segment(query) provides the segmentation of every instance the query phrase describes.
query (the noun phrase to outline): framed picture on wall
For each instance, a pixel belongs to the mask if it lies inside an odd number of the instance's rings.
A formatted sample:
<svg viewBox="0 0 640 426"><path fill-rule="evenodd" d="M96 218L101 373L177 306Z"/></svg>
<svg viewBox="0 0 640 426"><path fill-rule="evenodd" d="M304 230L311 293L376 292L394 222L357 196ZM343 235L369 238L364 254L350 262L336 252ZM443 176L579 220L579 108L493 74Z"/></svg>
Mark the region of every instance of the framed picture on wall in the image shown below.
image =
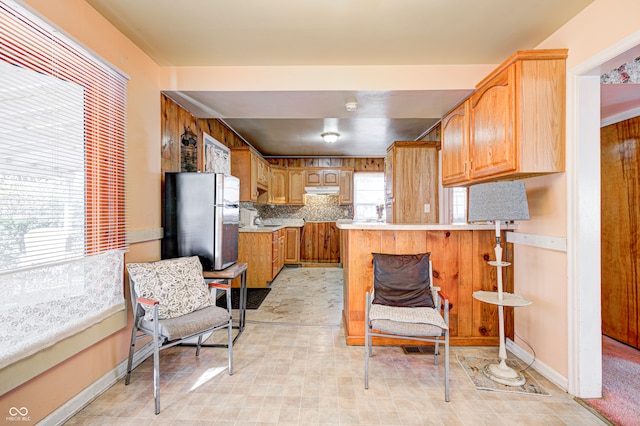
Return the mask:
<svg viewBox="0 0 640 426"><path fill-rule="evenodd" d="M205 172L221 173L230 174L230 149L208 134L203 132L203 153L202 157L204 162L202 170Z"/></svg>

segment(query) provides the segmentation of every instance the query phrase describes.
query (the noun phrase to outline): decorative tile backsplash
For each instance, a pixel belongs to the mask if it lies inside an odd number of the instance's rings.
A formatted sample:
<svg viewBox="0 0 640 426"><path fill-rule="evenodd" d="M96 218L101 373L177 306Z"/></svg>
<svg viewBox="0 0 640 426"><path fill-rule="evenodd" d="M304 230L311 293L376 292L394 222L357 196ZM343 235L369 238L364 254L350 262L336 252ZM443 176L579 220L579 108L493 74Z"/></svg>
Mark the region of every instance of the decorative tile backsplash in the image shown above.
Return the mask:
<svg viewBox="0 0 640 426"><path fill-rule="evenodd" d="M264 205L249 203L240 203L241 207L250 208L255 208L263 219L303 219L307 221L336 221L339 219L349 219L353 218L353 205L339 205L338 195L305 195L306 199L306 205Z"/></svg>

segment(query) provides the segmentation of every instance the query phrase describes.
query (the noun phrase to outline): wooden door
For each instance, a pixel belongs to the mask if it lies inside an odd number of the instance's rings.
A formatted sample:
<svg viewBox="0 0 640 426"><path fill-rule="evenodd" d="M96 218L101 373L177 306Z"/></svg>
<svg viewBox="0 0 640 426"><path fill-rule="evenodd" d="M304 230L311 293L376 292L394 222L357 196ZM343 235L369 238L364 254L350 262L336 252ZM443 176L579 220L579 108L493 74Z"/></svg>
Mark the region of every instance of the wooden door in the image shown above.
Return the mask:
<svg viewBox="0 0 640 426"><path fill-rule="evenodd" d="M484 177L516 170L516 139L519 135L515 132L515 93L514 66L512 65L497 75L474 93L470 99L470 145L471 175L472 179Z"/></svg>
<svg viewBox="0 0 640 426"><path fill-rule="evenodd" d="M639 335L640 325L639 305L640 243L640 160L638 152L640 148L640 117L601 128L601 283L602 329L603 334L634 347L640 347Z"/></svg>
<svg viewBox="0 0 640 426"><path fill-rule="evenodd" d="M458 106L442 119L441 133L442 143L442 176L443 186L464 182L469 179L469 101L467 100Z"/></svg>

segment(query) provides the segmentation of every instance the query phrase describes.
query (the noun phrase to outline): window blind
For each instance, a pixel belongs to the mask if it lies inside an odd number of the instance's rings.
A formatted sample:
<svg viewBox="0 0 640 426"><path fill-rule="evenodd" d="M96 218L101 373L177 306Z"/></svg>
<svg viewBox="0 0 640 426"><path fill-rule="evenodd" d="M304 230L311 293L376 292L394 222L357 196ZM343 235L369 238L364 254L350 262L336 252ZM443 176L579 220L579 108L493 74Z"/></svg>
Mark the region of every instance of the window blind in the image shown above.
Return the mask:
<svg viewBox="0 0 640 426"><path fill-rule="evenodd" d="M385 214L384 209L384 173L378 172L359 172L354 174L354 220L366 220L370 221L379 220L383 220Z"/></svg>
<svg viewBox="0 0 640 426"><path fill-rule="evenodd" d="M123 305L122 260L125 243L125 169L126 77L50 25L10 0L0 0L0 181L0 328L0 359L3 347L16 346L23 348L24 343L5 340L39 332L40 322L59 329L56 335L63 336L99 320L103 314ZM109 294L102 302L93 300L95 294ZM109 267L105 269L94 261L99 258ZM8 323L19 329L8 329Z"/></svg>

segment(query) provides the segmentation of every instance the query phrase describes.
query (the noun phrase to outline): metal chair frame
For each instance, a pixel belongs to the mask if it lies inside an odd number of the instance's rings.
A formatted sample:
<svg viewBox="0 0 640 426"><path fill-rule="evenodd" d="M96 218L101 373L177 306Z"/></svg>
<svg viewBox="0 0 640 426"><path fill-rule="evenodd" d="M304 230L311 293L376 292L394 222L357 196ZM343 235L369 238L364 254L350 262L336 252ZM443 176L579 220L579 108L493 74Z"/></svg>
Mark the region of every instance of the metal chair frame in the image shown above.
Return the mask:
<svg viewBox="0 0 640 426"><path fill-rule="evenodd" d="M160 371L159 352L164 349L178 345L196 337L198 338L196 346L196 356L199 356L203 336L218 330L228 328L228 369L229 375L233 375L233 347L231 303L231 285L213 282L208 284L210 289L220 289L225 291L229 316L228 322L222 325L209 327L182 338L169 341L159 332L160 324L163 320L158 319L159 301L137 297L135 289L134 280L130 275L129 279L130 283L131 299L134 315L134 324L132 330L125 385L129 385L132 370L135 342L140 338L152 336L154 366L153 373L153 380L155 407L155 415L160 413ZM145 312L141 304L153 306L153 328L143 327L142 322ZM182 319L194 313L183 315Z"/></svg>
<svg viewBox="0 0 640 426"><path fill-rule="evenodd" d="M372 337L381 337L434 343L434 365L438 365L439 347L439 343L444 343L444 363L445 372L444 376L445 386L445 401L449 403L450 399L449 379L450 375L449 362L450 357L449 350L450 346L449 329L442 329L441 335L433 336L399 335L380 331L373 329L369 316L369 311L372 304L375 289L372 283L370 290L366 294L365 317L365 389L368 389L369 383L368 377L369 367L369 358L372 357ZM432 285L431 289L434 302L438 310L442 312L443 318L448 328L449 324L449 311L450 307L448 298L439 288ZM429 264L429 273L430 283L433 283L432 270L432 264L430 259Z"/></svg>

